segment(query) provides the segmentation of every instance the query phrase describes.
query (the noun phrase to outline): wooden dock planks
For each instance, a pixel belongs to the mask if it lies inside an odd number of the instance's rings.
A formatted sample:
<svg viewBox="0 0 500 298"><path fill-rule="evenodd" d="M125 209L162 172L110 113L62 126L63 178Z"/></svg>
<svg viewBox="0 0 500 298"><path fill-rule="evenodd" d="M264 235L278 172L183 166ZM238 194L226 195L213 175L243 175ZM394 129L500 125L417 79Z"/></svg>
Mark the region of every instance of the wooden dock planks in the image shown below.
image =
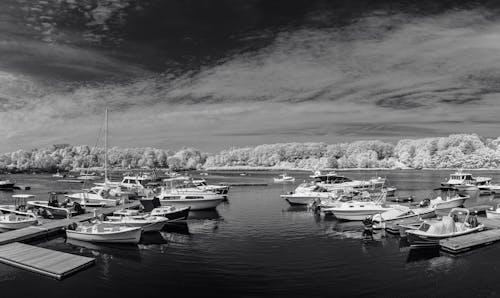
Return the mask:
<svg viewBox="0 0 500 298"><path fill-rule="evenodd" d="M90 266L95 263L95 259L47 249L16 242L0 246L0 262L16 267L58 279L61 279L71 274Z"/></svg>
<svg viewBox="0 0 500 298"><path fill-rule="evenodd" d="M456 237L444 239L440 241L440 245L442 250L452 253L459 253L470 250L476 247L488 245L498 241L500 241L500 229L492 229L479 232Z"/></svg>

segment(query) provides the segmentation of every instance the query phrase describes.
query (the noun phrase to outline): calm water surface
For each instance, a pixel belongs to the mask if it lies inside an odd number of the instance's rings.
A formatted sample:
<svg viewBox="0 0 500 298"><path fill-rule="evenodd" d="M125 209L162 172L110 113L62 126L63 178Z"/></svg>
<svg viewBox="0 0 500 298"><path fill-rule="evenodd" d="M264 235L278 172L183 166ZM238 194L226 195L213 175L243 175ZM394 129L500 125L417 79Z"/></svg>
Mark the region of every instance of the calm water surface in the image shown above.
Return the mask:
<svg viewBox="0 0 500 298"><path fill-rule="evenodd" d="M375 235L374 240L363 240L361 223L340 221L315 215L306 209L292 208L279 197L280 193L293 190L296 185L273 184L271 178L278 173L253 173L243 178L236 173L227 173L208 176L209 182L232 181L247 182L270 182L268 187L232 187L228 202L218 207L217 211L193 213L185 225L170 226L164 232L146 235L138 246L121 247L68 242L62 237L36 242L40 246L96 258L96 265L62 281L58 281L0 264L0 283L2 290L26 297L53 295L72 297L151 297L161 295L250 297L255 296L279 297L320 296L347 296L358 295L381 296L495 296L500 294L497 286L500 273L500 243L457 256L453 256L437 251L410 251L406 243L397 237L382 232ZM351 178L367 178L376 174L388 177L389 184L398 187L400 195L415 195L420 198L428 197L430 190L449 175L448 171L416 171L366 172L349 171L344 173ZM79 185L62 185L49 176L20 175L10 177L19 183L32 186L32 191L16 191L16 193L32 193L44 196L48 190L78 189ZM489 204L496 205L500 200L493 197L472 195L467 205ZM473 174L494 177L494 181L500 181L500 172L481 171ZM0 201L8 203L11 193L0 192ZM307 178L310 173L291 173L301 181Z"/></svg>

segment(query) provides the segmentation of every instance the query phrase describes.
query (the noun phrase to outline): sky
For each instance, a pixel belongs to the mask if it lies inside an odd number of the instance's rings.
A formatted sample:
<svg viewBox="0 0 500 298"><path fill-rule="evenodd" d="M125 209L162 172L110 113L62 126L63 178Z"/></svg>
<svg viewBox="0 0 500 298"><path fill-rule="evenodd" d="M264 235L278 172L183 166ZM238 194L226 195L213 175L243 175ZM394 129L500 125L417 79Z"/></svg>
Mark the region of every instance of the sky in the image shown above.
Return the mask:
<svg viewBox="0 0 500 298"><path fill-rule="evenodd" d="M321 142L334 143L365 139L394 140L446 135L454 133L476 133L489 137L500 136L500 6L493 1L418 1L259 0L1 0L0 5L0 135L0 152L41 147L62 143L94 145L103 122L105 106L109 109L109 146L130 147L151 147L175 149L188 145L211 153L226 148L281 142Z"/></svg>

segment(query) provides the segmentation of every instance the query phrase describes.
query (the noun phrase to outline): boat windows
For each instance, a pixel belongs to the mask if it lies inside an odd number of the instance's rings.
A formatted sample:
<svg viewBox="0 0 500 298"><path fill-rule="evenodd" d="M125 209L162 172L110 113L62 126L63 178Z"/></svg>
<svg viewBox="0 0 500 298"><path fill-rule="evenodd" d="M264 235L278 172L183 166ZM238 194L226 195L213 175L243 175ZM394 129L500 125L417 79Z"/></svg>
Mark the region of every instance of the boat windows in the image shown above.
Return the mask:
<svg viewBox="0 0 500 298"><path fill-rule="evenodd" d="M182 197L178 196L166 196L162 199L169 200L179 199Z"/></svg>
<svg viewBox="0 0 500 298"><path fill-rule="evenodd" d="M189 199L204 199L204 197L202 196L187 196L184 198Z"/></svg>

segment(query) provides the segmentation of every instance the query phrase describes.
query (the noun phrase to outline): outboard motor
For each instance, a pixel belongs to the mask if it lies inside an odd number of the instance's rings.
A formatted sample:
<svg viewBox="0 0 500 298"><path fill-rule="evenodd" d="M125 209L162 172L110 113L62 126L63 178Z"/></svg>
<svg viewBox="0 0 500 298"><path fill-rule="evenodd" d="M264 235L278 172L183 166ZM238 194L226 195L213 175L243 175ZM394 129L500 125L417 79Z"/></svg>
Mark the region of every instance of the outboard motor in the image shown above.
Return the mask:
<svg viewBox="0 0 500 298"><path fill-rule="evenodd" d="M319 198L315 198L312 204L311 203L311 208L314 212L315 213L319 213L321 208L321 199Z"/></svg>
<svg viewBox="0 0 500 298"><path fill-rule="evenodd" d="M373 221L371 216L369 216L362 220L364 227L364 229L363 234L362 234L365 239L369 239L373 240Z"/></svg>
<svg viewBox="0 0 500 298"><path fill-rule="evenodd" d="M430 206L430 199L427 198L423 200L419 203L419 207L426 207Z"/></svg>

